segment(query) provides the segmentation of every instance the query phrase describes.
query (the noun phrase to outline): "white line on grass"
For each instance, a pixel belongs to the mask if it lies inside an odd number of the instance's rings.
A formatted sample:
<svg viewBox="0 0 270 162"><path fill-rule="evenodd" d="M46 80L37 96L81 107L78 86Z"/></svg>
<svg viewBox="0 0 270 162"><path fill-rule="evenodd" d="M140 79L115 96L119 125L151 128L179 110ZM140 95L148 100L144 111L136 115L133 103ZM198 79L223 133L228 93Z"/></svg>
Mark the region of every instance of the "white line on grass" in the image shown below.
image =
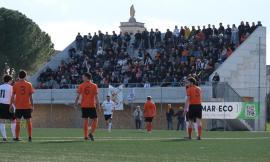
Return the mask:
<svg viewBox="0 0 270 162"><path fill-rule="evenodd" d="M99 141L155 141L174 140L184 140L184 138L158 138L154 137L144 138L120 137L98 137L94 140ZM84 141L82 137L37 137L33 138L34 143L35 142L71 142L80 141ZM253 137L243 138L237 137L233 137L231 138L203 138L203 140L261 140L270 139L270 137Z"/></svg>

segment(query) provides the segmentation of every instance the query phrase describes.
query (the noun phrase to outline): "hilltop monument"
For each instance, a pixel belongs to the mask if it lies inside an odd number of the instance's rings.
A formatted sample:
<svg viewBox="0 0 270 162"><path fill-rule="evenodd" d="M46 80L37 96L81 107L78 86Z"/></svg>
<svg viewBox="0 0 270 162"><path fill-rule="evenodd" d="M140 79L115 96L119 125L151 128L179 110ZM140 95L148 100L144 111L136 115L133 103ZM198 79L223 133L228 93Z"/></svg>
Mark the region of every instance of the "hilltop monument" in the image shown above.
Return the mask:
<svg viewBox="0 0 270 162"><path fill-rule="evenodd" d="M134 33L133 34L138 32L139 31L141 32L145 30L144 23L138 22L136 21L135 16L135 12L136 12L133 4L130 8L130 17L128 22L120 22L120 31L124 33L126 32L130 33Z"/></svg>

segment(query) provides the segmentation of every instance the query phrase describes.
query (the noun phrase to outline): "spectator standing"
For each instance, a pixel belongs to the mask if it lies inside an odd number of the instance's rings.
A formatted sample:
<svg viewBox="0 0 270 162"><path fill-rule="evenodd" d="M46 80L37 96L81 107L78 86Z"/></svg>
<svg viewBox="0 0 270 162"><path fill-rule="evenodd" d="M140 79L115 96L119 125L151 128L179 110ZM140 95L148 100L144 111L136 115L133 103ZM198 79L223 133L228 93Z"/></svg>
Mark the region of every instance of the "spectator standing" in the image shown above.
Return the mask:
<svg viewBox="0 0 270 162"><path fill-rule="evenodd" d="M165 41L165 46L167 49L170 45L170 41L171 43L173 39L173 34L168 28L165 34L165 39L164 37Z"/></svg>
<svg viewBox="0 0 270 162"><path fill-rule="evenodd" d="M239 39L240 39L242 35L244 35L246 31L245 30L245 26L243 21L241 21L241 23L238 27L239 37L238 35Z"/></svg>
<svg viewBox="0 0 270 162"><path fill-rule="evenodd" d="M183 26L181 26L180 33L179 34L181 39L183 39L185 35L185 28L184 30Z"/></svg>
<svg viewBox="0 0 270 162"><path fill-rule="evenodd" d="M234 23L231 30L231 43L235 45L238 45L239 43L239 35L238 31L239 31L235 25Z"/></svg>
<svg viewBox="0 0 270 162"><path fill-rule="evenodd" d="M248 21L247 23L246 21L245 29L244 27L245 31L244 35L249 34L251 34L251 28Z"/></svg>
<svg viewBox="0 0 270 162"><path fill-rule="evenodd" d="M226 40L227 40L226 42L228 42L229 39L230 42L231 35L232 29L231 31L230 25L227 25L227 27L225 31L225 35L224 35Z"/></svg>
<svg viewBox="0 0 270 162"><path fill-rule="evenodd" d="M251 30L250 28L251 34L254 30L255 32L256 27L255 22L252 22Z"/></svg>
<svg viewBox="0 0 270 162"><path fill-rule="evenodd" d="M177 44L180 32L180 30L179 30L177 25L175 25L175 28L173 32L174 40L175 43Z"/></svg>
<svg viewBox="0 0 270 162"><path fill-rule="evenodd" d="M262 26L262 25L261 21L258 21L256 27Z"/></svg>
<svg viewBox="0 0 270 162"><path fill-rule="evenodd" d="M185 27L185 32L184 36L185 40L188 40L190 36L191 32L189 28L186 26Z"/></svg>
<svg viewBox="0 0 270 162"><path fill-rule="evenodd" d="M213 31L212 35L214 36L218 36L218 31L215 26L216 25L212 25L212 31Z"/></svg>
<svg viewBox="0 0 270 162"><path fill-rule="evenodd" d="M149 47L149 33L146 28L145 31L142 32L142 37L143 47L144 49L148 49Z"/></svg>
<svg viewBox="0 0 270 162"><path fill-rule="evenodd" d="M174 110L172 108L171 104L168 104L167 111L166 112L167 126L168 131L169 130L173 130L173 122Z"/></svg>
<svg viewBox="0 0 270 162"><path fill-rule="evenodd" d="M161 32L157 29L156 28L155 35L155 48L156 48L160 45L161 41Z"/></svg>
<svg viewBox="0 0 270 162"><path fill-rule="evenodd" d="M134 36L135 36L135 46L136 50L138 48L140 48L142 37L142 35L139 30Z"/></svg>
<svg viewBox="0 0 270 162"><path fill-rule="evenodd" d="M79 32L76 37L76 41L75 39L76 43L76 46L77 50L82 51L82 44L83 38Z"/></svg>
<svg viewBox="0 0 270 162"><path fill-rule="evenodd" d="M141 110L140 106L137 106L136 110L134 111L133 116L135 120L135 125L136 129L141 129L142 122L143 112Z"/></svg>
<svg viewBox="0 0 270 162"><path fill-rule="evenodd" d="M179 129L184 130L185 130L186 125L185 127L185 121L184 110L182 106L180 106L178 111L176 112L174 116L177 117L177 122L178 120L177 125L177 129L175 130L181 130Z"/></svg>
<svg viewBox="0 0 270 162"><path fill-rule="evenodd" d="M220 25L218 30L218 34L224 34L225 30L224 25L223 27L222 23L218 24Z"/></svg>
<svg viewBox="0 0 270 162"><path fill-rule="evenodd" d="M213 75L215 76L212 78L213 94L213 98L216 98L217 96L217 90L218 84L220 80L219 74L217 72Z"/></svg>
<svg viewBox="0 0 270 162"><path fill-rule="evenodd" d="M205 33L206 39L210 38L208 37L213 34L213 31L210 24L208 24L208 28L206 30L206 35Z"/></svg>
<svg viewBox="0 0 270 162"><path fill-rule="evenodd" d="M150 48L153 49L154 49L154 48L155 34L153 30L154 29L151 29L150 34Z"/></svg>

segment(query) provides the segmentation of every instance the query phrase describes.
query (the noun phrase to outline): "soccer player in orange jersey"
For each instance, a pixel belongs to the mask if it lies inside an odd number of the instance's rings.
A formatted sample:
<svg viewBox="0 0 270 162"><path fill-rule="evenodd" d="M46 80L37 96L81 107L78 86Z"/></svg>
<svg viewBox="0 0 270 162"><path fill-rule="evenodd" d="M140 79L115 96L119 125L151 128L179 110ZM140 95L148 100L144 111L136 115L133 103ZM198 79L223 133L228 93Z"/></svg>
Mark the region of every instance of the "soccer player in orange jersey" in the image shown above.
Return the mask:
<svg viewBox="0 0 270 162"><path fill-rule="evenodd" d="M201 140L202 130L202 126L201 122L202 116L202 104L201 106L202 98L202 93L200 87L196 86L196 79L191 77L188 80L187 97L185 105L185 112L187 112L187 106L188 108L188 119L189 123L188 128L188 135L189 139L191 139L192 131L192 127L194 120L196 120L198 131L198 135L197 139L200 140Z"/></svg>
<svg viewBox="0 0 270 162"><path fill-rule="evenodd" d="M19 80L14 84L13 88L12 103L15 103L16 111L15 110L16 124L16 130L15 128L16 136L15 141L19 141L20 139L20 128L21 118L23 117L27 122L28 141L31 142L32 140L32 122L31 117L32 119L33 103L32 95L34 92L34 90L31 83L27 81L26 80L27 75L26 71L23 70L19 72Z"/></svg>
<svg viewBox="0 0 270 162"><path fill-rule="evenodd" d="M84 135L85 140L88 140L90 138L91 141L94 141L94 134L97 127L98 121L96 108L97 109L101 110L100 109L98 94L98 89L97 85L92 82L92 77L90 73L84 73L83 77L82 75L83 83L78 87L77 92L78 94L75 101L75 105L78 105L78 102L81 95L81 105L82 115L83 121ZM88 126L89 118L92 119L91 127L91 131L88 135Z"/></svg>
<svg viewBox="0 0 270 162"><path fill-rule="evenodd" d="M144 105L144 116L146 124L147 132L150 133L152 132L152 121L153 119L156 115L156 106L154 102L153 103L152 98L153 97L149 96L148 95L147 100Z"/></svg>

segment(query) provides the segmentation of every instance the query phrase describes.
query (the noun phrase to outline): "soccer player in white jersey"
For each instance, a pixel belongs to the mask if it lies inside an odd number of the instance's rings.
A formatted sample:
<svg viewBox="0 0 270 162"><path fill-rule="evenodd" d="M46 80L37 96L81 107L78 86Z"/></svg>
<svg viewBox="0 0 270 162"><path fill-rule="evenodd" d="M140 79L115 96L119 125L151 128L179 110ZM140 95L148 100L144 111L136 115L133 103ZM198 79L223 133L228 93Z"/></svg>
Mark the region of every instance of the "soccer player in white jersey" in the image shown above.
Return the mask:
<svg viewBox="0 0 270 162"><path fill-rule="evenodd" d="M111 132L112 126L112 118L113 112L115 109L115 103L111 100L109 95L107 95L106 99L102 104L102 108L104 111L104 116L106 124L106 128L107 127L109 132Z"/></svg>
<svg viewBox="0 0 270 162"><path fill-rule="evenodd" d="M3 79L4 80L4 84L0 85L0 131L2 135L4 143L5 142L7 141L7 137L5 128L5 124L6 120L10 120L11 122L11 130L13 137L14 140L15 138L15 130L16 126L15 117L15 110L14 105L12 109L10 109L12 93L13 93L13 89L11 85L13 82L12 77L9 75L5 75Z"/></svg>

